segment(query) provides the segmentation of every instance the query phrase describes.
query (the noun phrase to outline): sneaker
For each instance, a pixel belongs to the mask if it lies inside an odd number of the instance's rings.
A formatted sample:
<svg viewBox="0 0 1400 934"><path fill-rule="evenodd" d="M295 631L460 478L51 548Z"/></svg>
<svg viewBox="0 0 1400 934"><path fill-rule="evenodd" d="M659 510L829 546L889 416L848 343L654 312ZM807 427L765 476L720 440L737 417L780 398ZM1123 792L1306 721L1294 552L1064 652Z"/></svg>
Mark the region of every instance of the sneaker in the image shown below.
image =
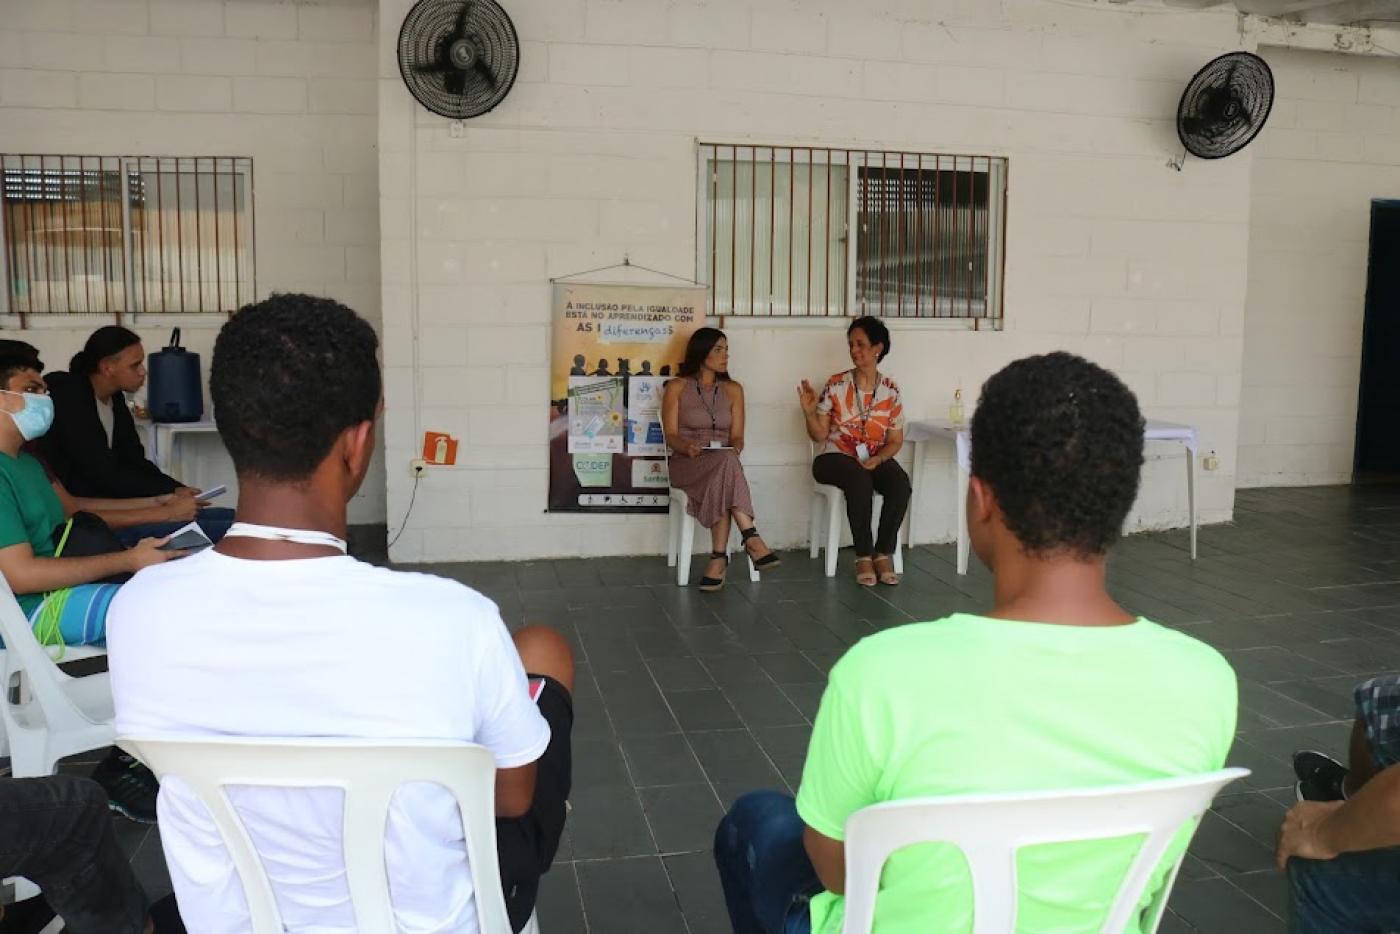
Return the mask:
<svg viewBox="0 0 1400 934"><path fill-rule="evenodd" d="M1349 770L1338 760L1317 751L1305 750L1294 753L1293 768L1298 780L1295 790L1299 801L1335 801L1345 799L1344 780Z"/></svg>
<svg viewBox="0 0 1400 934"><path fill-rule="evenodd" d="M127 818L142 823L155 823L157 818L156 799L159 787L158 781L151 771L132 757L115 749L111 754L96 766L91 777L105 789L109 797L109 808Z"/></svg>

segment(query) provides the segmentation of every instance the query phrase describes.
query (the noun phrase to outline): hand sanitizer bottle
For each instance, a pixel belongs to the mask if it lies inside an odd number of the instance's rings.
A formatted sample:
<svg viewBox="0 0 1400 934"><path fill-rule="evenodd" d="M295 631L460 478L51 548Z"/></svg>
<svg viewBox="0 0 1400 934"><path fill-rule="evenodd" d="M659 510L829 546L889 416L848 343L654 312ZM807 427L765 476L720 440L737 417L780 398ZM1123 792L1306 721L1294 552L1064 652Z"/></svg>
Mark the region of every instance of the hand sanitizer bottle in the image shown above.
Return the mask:
<svg viewBox="0 0 1400 934"><path fill-rule="evenodd" d="M962 392L960 388L955 391L953 399L949 407L949 419L951 424L955 427L959 427L963 424L964 418L964 405L962 399Z"/></svg>

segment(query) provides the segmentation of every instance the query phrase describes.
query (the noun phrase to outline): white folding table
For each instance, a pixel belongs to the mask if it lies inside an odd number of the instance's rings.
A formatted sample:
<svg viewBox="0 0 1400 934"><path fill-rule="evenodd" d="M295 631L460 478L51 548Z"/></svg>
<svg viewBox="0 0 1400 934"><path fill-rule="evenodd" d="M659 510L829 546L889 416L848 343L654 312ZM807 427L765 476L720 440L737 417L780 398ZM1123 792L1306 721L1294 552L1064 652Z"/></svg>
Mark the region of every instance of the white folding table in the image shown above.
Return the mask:
<svg viewBox="0 0 1400 934"><path fill-rule="evenodd" d="M137 424L145 429L149 445L148 455L153 463L164 473L169 474L176 461L176 444L181 434L218 433L215 421L209 418L194 422L154 422L142 421Z"/></svg>
<svg viewBox="0 0 1400 934"><path fill-rule="evenodd" d="M909 542L913 542L913 518L916 514L920 489L919 474L924 451L924 443L932 441L951 443L955 446L957 475L956 496L957 524L957 573L967 574L970 548L966 517L966 500L969 477L971 453L970 426L965 423L957 426L945 421L926 419L907 421L904 439L916 447L911 453L911 482L913 494L909 511L910 519ZM1187 454L1187 485L1190 531L1190 553L1193 560L1197 558L1197 536L1198 520L1195 497L1198 447L1198 434L1193 426L1148 419L1145 425L1144 436L1145 441L1173 441L1183 444Z"/></svg>

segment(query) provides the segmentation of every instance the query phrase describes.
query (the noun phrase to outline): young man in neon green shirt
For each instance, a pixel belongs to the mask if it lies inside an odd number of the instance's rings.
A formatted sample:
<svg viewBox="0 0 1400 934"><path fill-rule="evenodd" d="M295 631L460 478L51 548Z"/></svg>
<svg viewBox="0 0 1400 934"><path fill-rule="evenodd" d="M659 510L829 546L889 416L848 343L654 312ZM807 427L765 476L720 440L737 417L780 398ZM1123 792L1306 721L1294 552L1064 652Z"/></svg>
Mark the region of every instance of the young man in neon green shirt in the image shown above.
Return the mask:
<svg viewBox="0 0 1400 934"><path fill-rule="evenodd" d="M1105 587L1106 557L1137 494L1143 449L1143 422L1133 393L1112 374L1079 357L1058 353L1015 361L986 382L973 422L968 522L973 549L995 576L994 606L983 616L964 614L889 630L862 640L833 667L814 727L798 797L756 791L738 800L716 833L716 858L735 934L839 934L843 915L845 822L855 811L879 802L925 796L1112 785L1211 771L1222 767L1236 727L1236 677L1220 654L1201 642L1132 615L1113 600ZM1098 930L1139 841L1110 840L1028 847L1018 855L1018 932ZM876 934L927 934L971 931L971 883L962 855L948 844L925 844L897 852L883 868L874 926ZM1149 888L1149 898L1190 838L1184 829Z"/></svg>

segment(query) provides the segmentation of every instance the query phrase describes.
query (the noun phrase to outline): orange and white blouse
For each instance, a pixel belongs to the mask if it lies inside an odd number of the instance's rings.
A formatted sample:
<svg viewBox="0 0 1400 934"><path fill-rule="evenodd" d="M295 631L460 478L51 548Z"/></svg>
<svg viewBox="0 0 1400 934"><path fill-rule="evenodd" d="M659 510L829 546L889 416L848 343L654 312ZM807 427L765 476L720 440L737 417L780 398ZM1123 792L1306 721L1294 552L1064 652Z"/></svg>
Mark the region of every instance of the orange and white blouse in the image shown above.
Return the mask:
<svg viewBox="0 0 1400 934"><path fill-rule="evenodd" d="M870 455L874 455L886 444L890 431L904 431L905 419L900 391L893 379L879 373L874 393L859 391L856 386L854 369L832 375L822 390L816 411L830 416L828 436L817 454L840 453L857 458L857 447L863 443L867 445Z"/></svg>

